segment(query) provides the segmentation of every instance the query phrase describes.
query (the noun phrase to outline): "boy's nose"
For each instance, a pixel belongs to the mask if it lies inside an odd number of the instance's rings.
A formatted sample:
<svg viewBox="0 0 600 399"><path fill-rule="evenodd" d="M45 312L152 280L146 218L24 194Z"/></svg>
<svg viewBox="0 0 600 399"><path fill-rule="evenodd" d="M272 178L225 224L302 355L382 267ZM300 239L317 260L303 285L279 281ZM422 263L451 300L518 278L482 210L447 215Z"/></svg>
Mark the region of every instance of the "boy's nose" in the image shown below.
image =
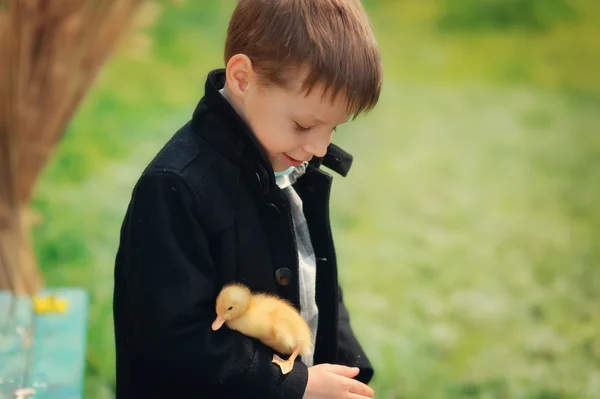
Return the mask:
<svg viewBox="0 0 600 399"><path fill-rule="evenodd" d="M333 135L329 134L323 137L319 137L318 139L314 139L310 141L304 146L304 150L309 153L317 157L324 157L327 151L328 146L331 141L332 136Z"/></svg>
<svg viewBox="0 0 600 399"><path fill-rule="evenodd" d="M313 154L313 156L318 157L324 157L326 153L327 149L327 145L326 144L324 145L320 143L318 145L314 145L312 146L312 150L306 152Z"/></svg>

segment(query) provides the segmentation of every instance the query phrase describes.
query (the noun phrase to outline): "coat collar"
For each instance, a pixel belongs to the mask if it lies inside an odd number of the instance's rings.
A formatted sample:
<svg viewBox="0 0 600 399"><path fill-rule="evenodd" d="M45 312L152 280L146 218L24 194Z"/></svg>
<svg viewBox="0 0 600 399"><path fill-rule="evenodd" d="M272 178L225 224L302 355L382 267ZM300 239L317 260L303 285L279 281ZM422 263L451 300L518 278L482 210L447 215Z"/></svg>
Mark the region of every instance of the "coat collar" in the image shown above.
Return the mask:
<svg viewBox="0 0 600 399"><path fill-rule="evenodd" d="M217 148L226 158L244 168L251 168L257 174L262 187L265 192L269 192L276 184L274 172L266 154L247 124L237 113L231 105L222 95L219 90L223 88L225 83L225 69L216 69L209 72L205 84L205 92L194 112L191 123L193 130ZM318 168L323 165L335 171L343 176L347 175L353 160L353 156L331 143L324 158L313 158L309 164ZM217 123L227 128L222 130L206 129L196 129L199 118L208 112L218 119Z"/></svg>
<svg viewBox="0 0 600 399"><path fill-rule="evenodd" d="M219 90L223 88L225 83L225 69L217 69L209 72L205 85L205 92L194 112L191 123L192 130L210 143L226 158L241 168L246 173L256 173L263 192L268 193L275 184L274 173L266 154L246 123L237 113L231 105L222 95ZM213 123L221 128L215 129L198 128L199 120L207 117L213 119Z"/></svg>

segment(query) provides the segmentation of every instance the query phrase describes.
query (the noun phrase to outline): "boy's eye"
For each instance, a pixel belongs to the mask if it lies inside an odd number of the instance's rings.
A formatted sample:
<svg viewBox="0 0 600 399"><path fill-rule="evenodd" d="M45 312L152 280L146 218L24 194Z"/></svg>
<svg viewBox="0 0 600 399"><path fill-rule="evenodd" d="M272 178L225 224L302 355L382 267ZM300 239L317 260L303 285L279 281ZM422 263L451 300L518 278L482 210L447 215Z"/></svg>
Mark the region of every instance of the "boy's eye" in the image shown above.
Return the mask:
<svg viewBox="0 0 600 399"><path fill-rule="evenodd" d="M310 127L306 127L302 126L296 122L295 121L295 126L296 130L301 131L307 131L311 129Z"/></svg>

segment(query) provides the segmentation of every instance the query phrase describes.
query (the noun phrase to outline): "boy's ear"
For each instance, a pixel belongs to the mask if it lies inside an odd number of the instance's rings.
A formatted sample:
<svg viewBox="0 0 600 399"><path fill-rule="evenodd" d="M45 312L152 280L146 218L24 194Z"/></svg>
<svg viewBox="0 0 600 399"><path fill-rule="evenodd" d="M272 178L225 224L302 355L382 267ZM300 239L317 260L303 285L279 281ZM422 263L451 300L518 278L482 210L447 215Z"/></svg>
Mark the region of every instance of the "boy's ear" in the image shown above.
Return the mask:
<svg viewBox="0 0 600 399"><path fill-rule="evenodd" d="M232 94L237 97L244 97L247 92L248 87L253 81L255 76L252 63L249 57L244 54L237 54L232 56L228 62L226 68L226 79L228 87L231 93Z"/></svg>

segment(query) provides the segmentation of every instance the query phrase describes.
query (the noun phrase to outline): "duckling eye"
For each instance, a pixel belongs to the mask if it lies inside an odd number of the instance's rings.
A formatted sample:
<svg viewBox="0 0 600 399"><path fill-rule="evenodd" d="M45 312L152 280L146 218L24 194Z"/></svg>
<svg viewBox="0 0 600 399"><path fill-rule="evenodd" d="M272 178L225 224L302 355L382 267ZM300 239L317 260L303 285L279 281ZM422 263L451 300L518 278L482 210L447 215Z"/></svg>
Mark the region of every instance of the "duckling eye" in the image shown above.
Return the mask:
<svg viewBox="0 0 600 399"><path fill-rule="evenodd" d="M230 306L228 309L230 312L233 308L233 306Z"/></svg>

